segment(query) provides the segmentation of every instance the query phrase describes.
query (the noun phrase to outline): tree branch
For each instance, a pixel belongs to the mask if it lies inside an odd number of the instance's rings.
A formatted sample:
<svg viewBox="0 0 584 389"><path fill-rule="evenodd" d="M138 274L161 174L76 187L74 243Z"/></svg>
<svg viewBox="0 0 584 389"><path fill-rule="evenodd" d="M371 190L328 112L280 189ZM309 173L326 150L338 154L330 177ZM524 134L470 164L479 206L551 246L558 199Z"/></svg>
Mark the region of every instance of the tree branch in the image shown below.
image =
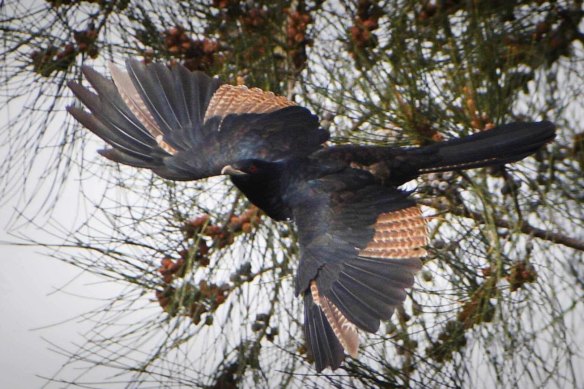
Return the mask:
<svg viewBox="0 0 584 389"><path fill-rule="evenodd" d="M584 251L584 241L555 232L544 230L533 226L524 221L519 225L519 229L522 233L555 243L563 245L567 247L581 251ZM442 212L448 212L458 216L469 218L474 220L481 224L487 224L485 217L480 213L459 207L450 207L435 200L425 199L418 199L418 203L438 210ZM496 218L495 223L497 227L505 228L510 230L516 228L516 226L507 220Z"/></svg>

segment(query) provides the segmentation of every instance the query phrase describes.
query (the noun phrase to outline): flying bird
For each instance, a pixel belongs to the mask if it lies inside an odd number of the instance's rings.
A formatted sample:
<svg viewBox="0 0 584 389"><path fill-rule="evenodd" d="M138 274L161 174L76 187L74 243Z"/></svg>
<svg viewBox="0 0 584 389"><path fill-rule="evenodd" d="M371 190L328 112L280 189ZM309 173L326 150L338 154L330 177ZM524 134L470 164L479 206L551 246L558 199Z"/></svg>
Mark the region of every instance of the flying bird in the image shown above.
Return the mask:
<svg viewBox="0 0 584 389"><path fill-rule="evenodd" d="M172 180L194 180L224 174L257 206L275 220L292 220L297 227L300 249L300 259L295 280L295 292L304 298L304 330L308 348L318 370L339 368L347 353L356 358L359 348L358 329L376 333L382 320L388 320L405 299L405 290L413 285L415 273L421 268L428 241L427 222L409 192L399 189L401 185L425 173L484 167L518 161L533 153L555 137L555 126L549 121L507 124L469 136L420 147L404 147L347 145L324 147L330 133L320 127L318 118L308 110L281 96L255 88L225 84L200 72L191 72L181 65L145 64L136 60L127 60L125 71L110 65L112 81L86 66L81 69L94 91L72 81L67 85L89 111L73 106L67 107L72 116L111 147L98 151L109 160L136 167L149 169L161 177Z"/></svg>

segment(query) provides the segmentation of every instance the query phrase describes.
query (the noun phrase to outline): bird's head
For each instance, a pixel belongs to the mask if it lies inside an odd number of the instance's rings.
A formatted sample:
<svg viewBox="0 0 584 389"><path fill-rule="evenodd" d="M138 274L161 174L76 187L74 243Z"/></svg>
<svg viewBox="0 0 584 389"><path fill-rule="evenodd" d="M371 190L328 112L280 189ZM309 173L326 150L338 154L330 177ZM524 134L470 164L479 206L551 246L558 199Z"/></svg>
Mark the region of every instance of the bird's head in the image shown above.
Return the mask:
<svg viewBox="0 0 584 389"><path fill-rule="evenodd" d="M286 189L285 184L287 181L286 169L287 161L277 161L273 162L262 160L247 159L237 161L223 167L221 173L229 176L234 185L242 191L251 202L272 218L276 220L285 220L292 217L291 209L284 203L283 199Z"/></svg>

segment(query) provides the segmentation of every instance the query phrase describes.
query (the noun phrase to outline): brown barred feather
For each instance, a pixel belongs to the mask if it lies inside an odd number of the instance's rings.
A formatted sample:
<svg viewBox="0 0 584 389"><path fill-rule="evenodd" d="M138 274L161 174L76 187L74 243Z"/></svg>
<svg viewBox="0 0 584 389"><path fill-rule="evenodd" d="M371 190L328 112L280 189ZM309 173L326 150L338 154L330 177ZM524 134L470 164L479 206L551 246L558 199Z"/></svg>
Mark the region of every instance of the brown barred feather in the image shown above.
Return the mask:
<svg viewBox="0 0 584 389"><path fill-rule="evenodd" d="M249 88L243 85L236 86L224 84L216 91L211 100L205 114L205 121L214 116L224 117L230 114L253 113L269 113L287 107L297 105L283 96L278 96L271 92L267 92L257 88Z"/></svg>
<svg viewBox="0 0 584 389"><path fill-rule="evenodd" d="M428 242L428 238L427 223L419 207L414 206L408 208L379 215L374 226L375 232L374 236L370 243L363 249L359 253L360 256L374 258L410 258L421 257L427 254L424 247Z"/></svg>

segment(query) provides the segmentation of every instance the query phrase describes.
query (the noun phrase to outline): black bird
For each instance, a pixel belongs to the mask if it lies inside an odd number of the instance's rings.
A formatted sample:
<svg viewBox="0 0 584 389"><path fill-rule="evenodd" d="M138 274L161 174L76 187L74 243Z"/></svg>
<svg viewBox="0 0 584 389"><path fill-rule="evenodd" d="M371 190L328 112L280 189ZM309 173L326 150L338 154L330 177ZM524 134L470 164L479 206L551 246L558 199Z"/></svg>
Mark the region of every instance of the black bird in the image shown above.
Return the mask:
<svg viewBox="0 0 584 389"><path fill-rule="evenodd" d="M146 64L130 59L126 64L127 73L111 65L112 82L88 67L82 71L96 93L72 81L68 85L90 112L68 106L68 111L82 124L113 147L99 152L113 161L141 168L147 168L164 178L175 180L193 180L226 173L248 199L275 220L293 220L297 226L300 246L300 261L296 278L296 294L304 297L305 322L304 328L308 346L319 372L327 367L338 369L346 354L356 357L359 346L358 329L376 333L382 320L388 320L405 298L405 289L412 286L428 241L426 221L408 192L398 189L400 185L424 173L490 166L521 160L555 138L555 127L551 122L511 123L469 136L418 148L349 145L322 147L329 137L329 132L320 128L318 118L308 110L280 96L254 88L226 85L200 72L191 72L179 65Z"/></svg>

